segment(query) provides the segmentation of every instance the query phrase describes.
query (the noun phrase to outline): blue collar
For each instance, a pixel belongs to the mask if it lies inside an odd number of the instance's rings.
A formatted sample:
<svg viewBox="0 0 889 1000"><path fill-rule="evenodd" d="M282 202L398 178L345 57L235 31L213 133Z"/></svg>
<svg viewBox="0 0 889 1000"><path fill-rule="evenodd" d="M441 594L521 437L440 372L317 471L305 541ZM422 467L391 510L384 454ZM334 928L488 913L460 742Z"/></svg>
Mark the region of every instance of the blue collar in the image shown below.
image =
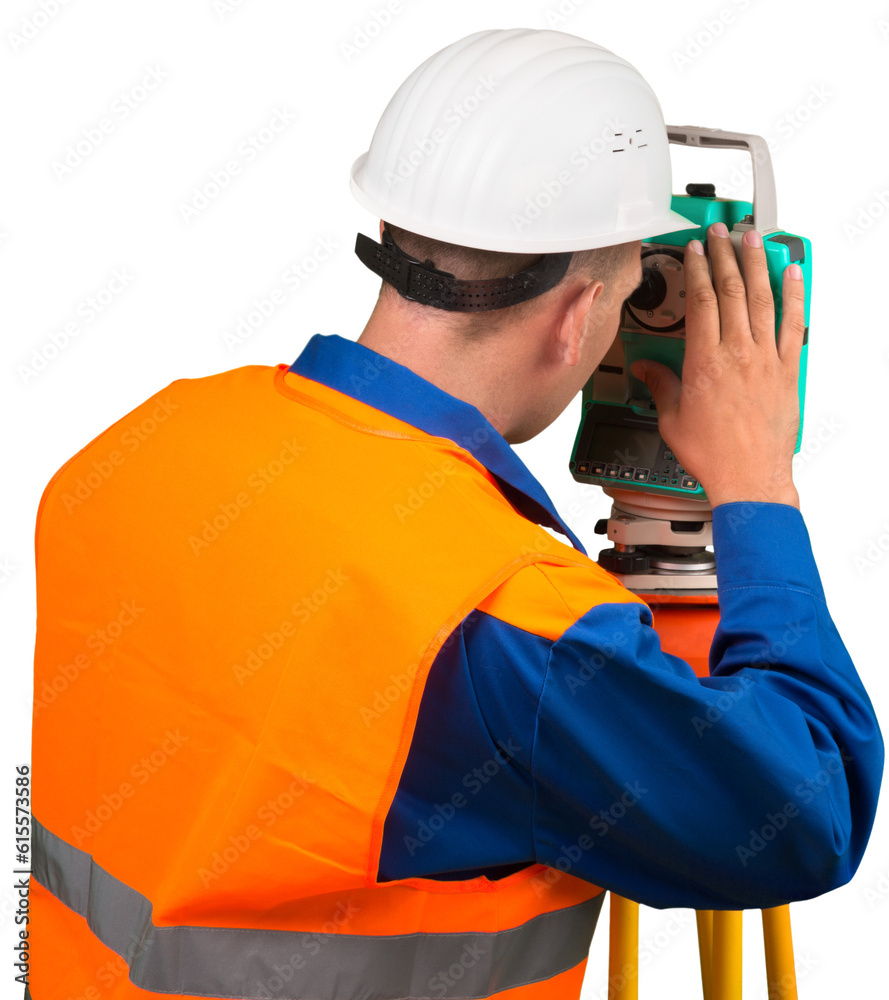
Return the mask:
<svg viewBox="0 0 889 1000"><path fill-rule="evenodd" d="M587 554L580 541L562 520L544 489L512 448L476 407L454 397L400 364L362 345L339 336L314 334L289 370L339 391L434 436L450 439L469 452L491 472L504 495L516 510L535 523L552 528L565 535L576 549Z"/></svg>

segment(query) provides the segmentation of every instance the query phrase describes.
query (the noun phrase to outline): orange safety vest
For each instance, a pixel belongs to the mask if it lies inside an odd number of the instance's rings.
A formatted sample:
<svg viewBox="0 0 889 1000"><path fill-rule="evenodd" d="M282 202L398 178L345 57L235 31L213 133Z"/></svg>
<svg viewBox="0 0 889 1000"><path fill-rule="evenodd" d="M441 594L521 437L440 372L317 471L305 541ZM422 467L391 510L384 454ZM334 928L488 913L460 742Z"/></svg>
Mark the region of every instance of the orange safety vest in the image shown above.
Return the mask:
<svg viewBox="0 0 889 1000"><path fill-rule="evenodd" d="M416 997L501 997L513 1000L577 997L603 892L578 878L536 864L501 879L376 881L383 828L410 745L427 672L446 636L499 584L530 562L587 567L590 605L614 597L614 581L583 555L516 513L483 465L454 442L425 432L280 365L243 367L205 378L175 381L99 435L57 472L41 499L36 537L38 621L33 726L33 866L30 886L33 1000L285 997L300 1000L399 1000Z"/></svg>

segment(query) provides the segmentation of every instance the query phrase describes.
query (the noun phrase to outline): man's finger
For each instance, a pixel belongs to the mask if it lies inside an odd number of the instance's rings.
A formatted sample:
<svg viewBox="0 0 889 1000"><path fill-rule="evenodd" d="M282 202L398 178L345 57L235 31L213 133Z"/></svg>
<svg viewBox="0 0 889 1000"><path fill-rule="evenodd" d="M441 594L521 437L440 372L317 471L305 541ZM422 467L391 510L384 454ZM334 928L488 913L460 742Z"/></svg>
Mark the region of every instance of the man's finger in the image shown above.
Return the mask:
<svg viewBox="0 0 889 1000"><path fill-rule="evenodd" d="M678 410L681 393L681 381L670 368L662 363L646 359L634 362L631 367L631 371L634 376L644 382L651 394L658 412L659 423L663 426L664 420L669 421Z"/></svg>
<svg viewBox="0 0 889 1000"><path fill-rule="evenodd" d="M707 352L718 346L720 341L720 324L718 302L710 277L709 269L702 243L698 240L692 240L686 245L683 263L685 287L686 315L686 355L693 355Z"/></svg>
<svg viewBox="0 0 889 1000"><path fill-rule="evenodd" d="M749 319L746 287L740 271L732 242L725 223L715 223L709 227L707 245L713 276L713 284L718 297L721 337L723 343L733 346L749 346L752 338Z"/></svg>
<svg viewBox="0 0 889 1000"><path fill-rule="evenodd" d="M795 371L798 367L806 329L805 320L805 291L801 267L797 264L791 264L783 271L782 304L782 316L777 343L779 357L785 365L792 365Z"/></svg>
<svg viewBox="0 0 889 1000"><path fill-rule="evenodd" d="M754 340L770 351L775 350L775 314L773 297L770 285L768 267L761 234L753 230L745 232L741 242L750 329Z"/></svg>

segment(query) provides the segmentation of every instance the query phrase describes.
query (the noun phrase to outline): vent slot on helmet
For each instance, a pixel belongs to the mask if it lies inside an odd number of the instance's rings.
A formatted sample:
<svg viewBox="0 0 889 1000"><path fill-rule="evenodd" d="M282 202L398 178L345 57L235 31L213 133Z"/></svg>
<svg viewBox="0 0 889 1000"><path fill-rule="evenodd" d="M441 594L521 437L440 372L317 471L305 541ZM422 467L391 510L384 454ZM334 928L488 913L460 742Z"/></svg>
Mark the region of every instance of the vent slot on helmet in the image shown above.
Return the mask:
<svg viewBox="0 0 889 1000"><path fill-rule="evenodd" d="M635 146L636 150L647 147L647 142L642 143L634 142L634 138L638 137L644 130L640 128L635 130L635 136L630 136L626 144L618 147L612 148L612 153L624 152L631 146ZM614 133L615 138L623 137L624 133Z"/></svg>

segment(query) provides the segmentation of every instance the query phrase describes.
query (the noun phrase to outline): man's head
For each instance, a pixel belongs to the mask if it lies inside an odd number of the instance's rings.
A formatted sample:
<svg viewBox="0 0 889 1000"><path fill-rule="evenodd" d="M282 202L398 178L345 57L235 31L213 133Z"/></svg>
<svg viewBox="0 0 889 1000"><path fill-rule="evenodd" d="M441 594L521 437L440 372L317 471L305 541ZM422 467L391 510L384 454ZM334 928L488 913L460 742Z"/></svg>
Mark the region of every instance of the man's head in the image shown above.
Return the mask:
<svg viewBox="0 0 889 1000"><path fill-rule="evenodd" d="M641 280L640 241L660 234L698 227L672 210L669 139L659 103L647 82L628 61L585 39L552 30L508 29L477 32L445 47L417 67L397 90L379 121L367 152L352 164L352 190L359 202L387 223L396 251L360 236L356 250L364 263L395 287L385 286L361 342L395 358L452 394L475 404L512 443L527 440L556 418L602 358L617 329L621 304ZM511 275L496 288L465 285Z"/></svg>
<svg viewBox="0 0 889 1000"><path fill-rule="evenodd" d="M374 313L359 341L374 349L380 349L459 398L475 403L511 444L530 439L552 422L579 391L606 352L617 331L622 303L641 281L640 240L573 254L566 274L552 289L517 305L479 313L450 312L406 299L389 283L384 280ZM390 226L389 233L400 250L460 279L481 280L515 274L535 263L541 255L486 251L446 243Z"/></svg>

